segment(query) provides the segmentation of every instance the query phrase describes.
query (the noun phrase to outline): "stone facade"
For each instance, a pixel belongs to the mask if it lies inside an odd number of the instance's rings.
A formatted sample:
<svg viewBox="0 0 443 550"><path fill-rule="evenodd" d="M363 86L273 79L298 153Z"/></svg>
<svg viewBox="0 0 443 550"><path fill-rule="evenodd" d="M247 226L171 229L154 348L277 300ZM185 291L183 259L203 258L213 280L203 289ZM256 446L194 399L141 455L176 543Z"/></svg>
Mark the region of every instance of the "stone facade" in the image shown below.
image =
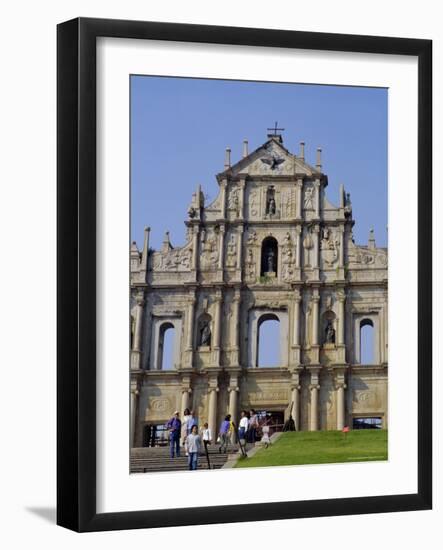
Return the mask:
<svg viewBox="0 0 443 550"><path fill-rule="evenodd" d="M167 422L175 410L194 409L200 424L207 421L214 434L222 417L229 412L236 420L242 408L283 412L286 419L291 413L299 430L340 430L346 424L352 427L353 418L379 417L387 428L387 362L388 352L387 249L376 247L372 231L367 246L354 244L351 198L341 185L338 206L331 204L324 193L329 181L321 168L321 150L317 150L316 167L305 162L303 142L298 156L284 148L282 136L271 134L262 146L249 155L245 141L243 158L231 167L230 150L226 151L225 170L216 176L220 189L217 199L206 206L200 186L193 195L186 222L187 242L183 247L173 248L167 232L160 251L149 249L150 229L146 227L143 250L139 251L134 242L131 248L131 395L132 446L142 446L144 425ZM260 323L268 319L279 320L281 365L273 368L258 367L257 352ZM360 364L360 343L361 327L371 325L374 331L374 365ZM173 369L162 370L162 354L165 331L174 328Z"/></svg>

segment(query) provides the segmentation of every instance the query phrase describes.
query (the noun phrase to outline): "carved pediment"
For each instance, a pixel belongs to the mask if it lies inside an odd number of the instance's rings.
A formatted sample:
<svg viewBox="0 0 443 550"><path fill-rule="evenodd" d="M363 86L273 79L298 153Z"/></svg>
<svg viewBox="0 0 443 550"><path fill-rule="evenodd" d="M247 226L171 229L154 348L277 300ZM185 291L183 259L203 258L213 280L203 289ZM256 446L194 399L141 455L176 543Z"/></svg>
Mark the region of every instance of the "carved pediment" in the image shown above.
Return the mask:
<svg viewBox="0 0 443 550"><path fill-rule="evenodd" d="M262 176L281 176L299 174L312 175L316 170L301 159L300 159L290 153L278 140L270 138L266 143L222 173L219 177L226 175L233 177L237 175Z"/></svg>

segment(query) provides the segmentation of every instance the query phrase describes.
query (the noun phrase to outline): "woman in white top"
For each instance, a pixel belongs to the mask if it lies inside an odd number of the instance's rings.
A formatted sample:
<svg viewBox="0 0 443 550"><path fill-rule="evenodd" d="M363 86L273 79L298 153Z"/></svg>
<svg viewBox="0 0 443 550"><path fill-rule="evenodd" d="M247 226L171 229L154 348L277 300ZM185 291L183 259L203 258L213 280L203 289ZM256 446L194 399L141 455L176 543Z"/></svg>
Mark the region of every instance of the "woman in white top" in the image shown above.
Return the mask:
<svg viewBox="0 0 443 550"><path fill-rule="evenodd" d="M204 423L204 425L202 429L201 430L201 435L205 450L205 452L207 452L207 448L210 443L211 445L212 437L211 431L208 425L208 423Z"/></svg>
<svg viewBox="0 0 443 550"><path fill-rule="evenodd" d="M239 424L239 439L241 440L245 440L246 434L248 430L249 424L249 422L246 411L242 409L241 414L241 416Z"/></svg>

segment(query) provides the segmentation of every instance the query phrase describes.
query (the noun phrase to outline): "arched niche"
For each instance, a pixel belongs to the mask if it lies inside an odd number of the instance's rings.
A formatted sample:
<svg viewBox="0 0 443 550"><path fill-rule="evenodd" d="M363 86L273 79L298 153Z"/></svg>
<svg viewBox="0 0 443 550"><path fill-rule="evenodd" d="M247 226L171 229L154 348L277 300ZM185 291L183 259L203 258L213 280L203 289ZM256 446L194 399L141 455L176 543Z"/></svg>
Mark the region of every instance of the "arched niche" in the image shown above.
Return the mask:
<svg viewBox="0 0 443 550"><path fill-rule="evenodd" d="M275 313L268 313L261 316L257 323L257 367L281 367L280 331L280 321L278 317Z"/></svg>
<svg viewBox="0 0 443 550"><path fill-rule="evenodd" d="M213 335L213 330L212 317L208 313L203 313L198 319L196 339L197 337L197 347L211 347Z"/></svg>
<svg viewBox="0 0 443 550"><path fill-rule="evenodd" d="M323 312L322 319L322 329L321 340L323 344L330 345L335 345L337 336L337 321L336 316L334 312L330 310Z"/></svg>
<svg viewBox="0 0 443 550"><path fill-rule="evenodd" d="M284 367L288 365L289 332L288 313L286 310L278 310L262 308L258 308L249 310L248 323L248 368L257 368L259 364L258 357L260 330L260 326L268 320L278 321L279 325L279 340L275 344L279 347L280 361L279 367Z"/></svg>
<svg viewBox="0 0 443 550"><path fill-rule="evenodd" d="M158 317L154 316L152 321L151 344L151 349L149 365L149 370L170 370L178 368L180 361L180 352L182 325L182 320L178 317ZM166 351L166 357L168 365L164 364L165 351ZM165 343L168 348L165 350Z"/></svg>
<svg viewBox="0 0 443 550"><path fill-rule="evenodd" d="M261 250L261 276L277 276L278 270L278 242L274 237L270 236L264 239L262 243Z"/></svg>
<svg viewBox="0 0 443 550"><path fill-rule="evenodd" d="M353 328L354 336L354 359L356 363L363 364L380 364L381 360L380 347L380 337L379 316L375 313L368 314L359 314L354 316ZM370 353L372 349L372 354Z"/></svg>

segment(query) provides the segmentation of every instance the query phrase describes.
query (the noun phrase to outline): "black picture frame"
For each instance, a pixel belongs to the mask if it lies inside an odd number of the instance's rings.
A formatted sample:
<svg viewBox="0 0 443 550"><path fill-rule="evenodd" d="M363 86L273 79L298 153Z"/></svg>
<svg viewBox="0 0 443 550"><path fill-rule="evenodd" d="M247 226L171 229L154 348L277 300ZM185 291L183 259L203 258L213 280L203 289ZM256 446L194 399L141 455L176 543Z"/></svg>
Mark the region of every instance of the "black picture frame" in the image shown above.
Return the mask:
<svg viewBox="0 0 443 550"><path fill-rule="evenodd" d="M58 241L57 338L58 345L57 362L57 524L78 532L295 518L431 509L432 503L432 180L432 42L428 40L228 27L116 20L78 18L58 25L57 34L58 59L57 96L57 179L58 183L57 218ZM416 56L418 60L418 304L418 489L417 494L252 504L96 514L96 205L96 41L98 37L126 38L222 44Z"/></svg>

